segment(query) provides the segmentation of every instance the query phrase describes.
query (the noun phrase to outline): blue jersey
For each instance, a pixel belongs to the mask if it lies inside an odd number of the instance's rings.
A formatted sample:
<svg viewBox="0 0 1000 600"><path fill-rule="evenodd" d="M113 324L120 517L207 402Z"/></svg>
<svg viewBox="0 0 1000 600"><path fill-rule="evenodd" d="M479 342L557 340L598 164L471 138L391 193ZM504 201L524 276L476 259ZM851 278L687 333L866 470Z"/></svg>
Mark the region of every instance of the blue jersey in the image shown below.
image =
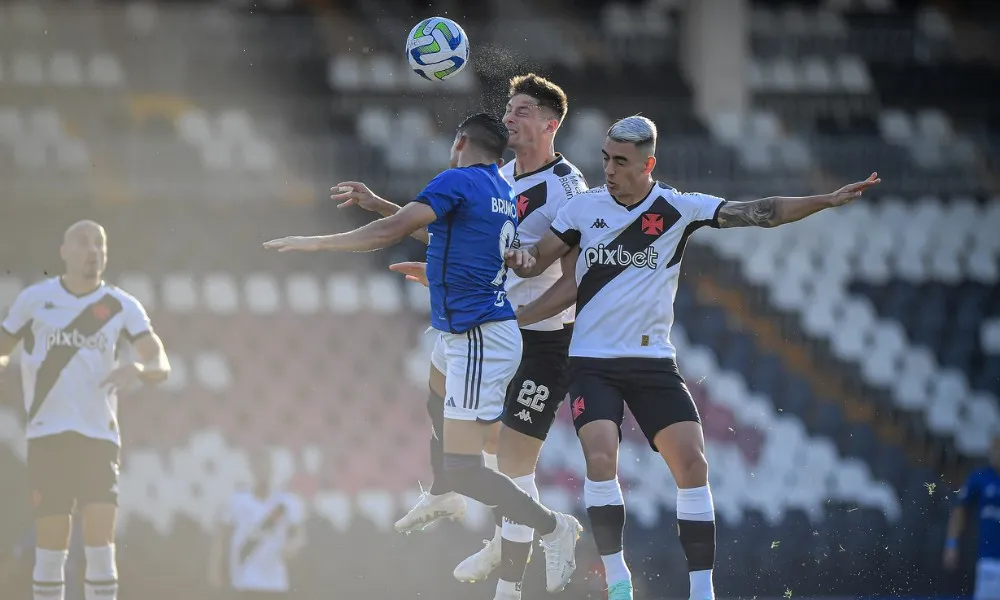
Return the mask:
<svg viewBox="0 0 1000 600"><path fill-rule="evenodd" d="M973 510L978 511L979 540L978 547L978 559L1000 559L1000 475L992 467L986 467L971 474L967 482L960 490L958 499L961 505L965 507L971 515Z"/></svg>
<svg viewBox="0 0 1000 600"><path fill-rule="evenodd" d="M504 263L504 254L513 245L516 233L517 213L512 187L501 175L498 166L479 164L446 170L434 178L415 199L433 208L437 219L429 225L430 242L427 250L427 271L431 300L431 323L434 328L444 332L461 333L488 322L515 319L514 311L506 297L504 285L507 269Z"/></svg>

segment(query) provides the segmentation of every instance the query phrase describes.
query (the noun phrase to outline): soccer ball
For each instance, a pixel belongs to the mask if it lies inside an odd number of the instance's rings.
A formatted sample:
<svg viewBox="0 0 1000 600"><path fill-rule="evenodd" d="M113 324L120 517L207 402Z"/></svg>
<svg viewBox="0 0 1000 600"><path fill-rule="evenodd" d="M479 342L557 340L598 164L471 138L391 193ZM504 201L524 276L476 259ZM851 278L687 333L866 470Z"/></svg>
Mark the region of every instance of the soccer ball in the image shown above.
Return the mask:
<svg viewBox="0 0 1000 600"><path fill-rule="evenodd" d="M468 62L469 54L468 39L463 29L454 21L441 17L432 17L419 22L411 31L407 39L406 50L407 59L412 70L419 75L431 81L442 81L450 78L461 72Z"/></svg>

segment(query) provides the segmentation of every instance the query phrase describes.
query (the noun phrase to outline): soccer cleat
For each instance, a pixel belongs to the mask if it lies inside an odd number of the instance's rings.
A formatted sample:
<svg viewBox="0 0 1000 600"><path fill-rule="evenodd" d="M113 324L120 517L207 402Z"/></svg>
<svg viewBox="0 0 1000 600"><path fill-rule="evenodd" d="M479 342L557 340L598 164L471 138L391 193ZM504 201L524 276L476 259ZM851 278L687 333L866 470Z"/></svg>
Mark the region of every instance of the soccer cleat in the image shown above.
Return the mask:
<svg viewBox="0 0 1000 600"><path fill-rule="evenodd" d="M617 582L608 587L608 600L633 600L633 587L631 581L626 580Z"/></svg>
<svg viewBox="0 0 1000 600"><path fill-rule="evenodd" d="M395 528L398 532L408 534L424 530L439 519L460 519L464 513L466 506L466 501L464 497L454 492L450 492L436 496L424 491L420 496L414 507L403 517L395 523Z"/></svg>
<svg viewBox="0 0 1000 600"><path fill-rule="evenodd" d="M566 586L576 568L575 555L575 550L577 542L583 529L578 520L570 514L554 513L557 521L556 529L551 533L543 537L540 543L545 552L546 564L546 575L547 591L551 593L561 592Z"/></svg>
<svg viewBox="0 0 1000 600"><path fill-rule="evenodd" d="M463 560L453 571L454 576L459 582L470 583L485 580L499 565L501 561L501 535L495 535L493 539L484 540L485 545L481 550Z"/></svg>

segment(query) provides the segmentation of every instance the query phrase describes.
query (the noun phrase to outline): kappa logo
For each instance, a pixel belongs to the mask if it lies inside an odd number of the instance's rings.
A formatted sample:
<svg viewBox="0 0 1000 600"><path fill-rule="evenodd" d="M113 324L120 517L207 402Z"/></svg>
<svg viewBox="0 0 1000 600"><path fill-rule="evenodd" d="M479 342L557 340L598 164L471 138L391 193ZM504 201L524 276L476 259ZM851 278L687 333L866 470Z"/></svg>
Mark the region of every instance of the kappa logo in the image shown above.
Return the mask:
<svg viewBox="0 0 1000 600"><path fill-rule="evenodd" d="M604 229L608 228L608 226L603 218L597 218L591 226L591 228L598 229Z"/></svg>
<svg viewBox="0 0 1000 600"><path fill-rule="evenodd" d="M585 402L583 396L579 396L574 399L571 406L573 420L577 420L582 416L585 411Z"/></svg>
<svg viewBox="0 0 1000 600"><path fill-rule="evenodd" d="M523 409L514 415L523 421L528 423L532 423L532 417L527 409Z"/></svg>

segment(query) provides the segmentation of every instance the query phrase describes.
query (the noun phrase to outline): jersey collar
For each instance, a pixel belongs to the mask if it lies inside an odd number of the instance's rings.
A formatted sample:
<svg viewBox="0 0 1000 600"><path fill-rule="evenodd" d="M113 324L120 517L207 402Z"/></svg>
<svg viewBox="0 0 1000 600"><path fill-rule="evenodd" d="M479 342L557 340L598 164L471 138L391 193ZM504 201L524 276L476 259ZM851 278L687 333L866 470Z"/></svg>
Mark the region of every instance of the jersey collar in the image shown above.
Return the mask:
<svg viewBox="0 0 1000 600"><path fill-rule="evenodd" d="M513 174L515 181L519 180L519 179L533 175L549 169L563 160L564 157L557 151L553 160L532 171L521 174L516 173L517 166L516 165L516 155L514 163Z"/></svg>

